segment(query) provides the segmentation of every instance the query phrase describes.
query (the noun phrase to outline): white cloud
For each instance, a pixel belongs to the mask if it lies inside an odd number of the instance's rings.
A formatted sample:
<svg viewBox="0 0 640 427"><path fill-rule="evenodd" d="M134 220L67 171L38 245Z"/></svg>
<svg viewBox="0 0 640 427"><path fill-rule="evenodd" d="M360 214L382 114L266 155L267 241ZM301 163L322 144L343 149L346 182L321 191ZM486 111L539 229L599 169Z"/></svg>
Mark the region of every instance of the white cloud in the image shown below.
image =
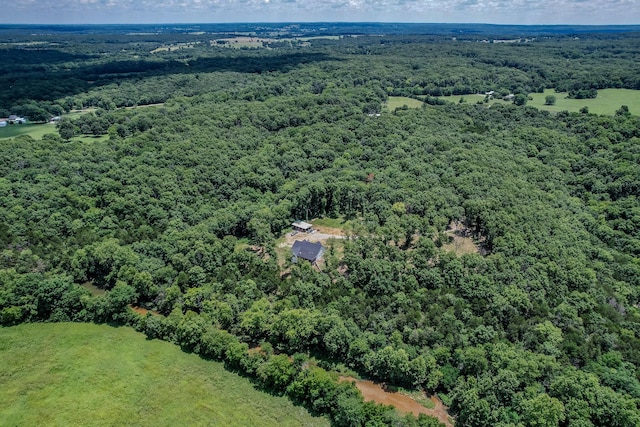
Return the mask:
<svg viewBox="0 0 640 427"><path fill-rule="evenodd" d="M160 0L14 0L3 7L0 23L113 23L200 22L317 21L384 21L407 22L474 22L528 24L640 24L640 0L430 0Z"/></svg>

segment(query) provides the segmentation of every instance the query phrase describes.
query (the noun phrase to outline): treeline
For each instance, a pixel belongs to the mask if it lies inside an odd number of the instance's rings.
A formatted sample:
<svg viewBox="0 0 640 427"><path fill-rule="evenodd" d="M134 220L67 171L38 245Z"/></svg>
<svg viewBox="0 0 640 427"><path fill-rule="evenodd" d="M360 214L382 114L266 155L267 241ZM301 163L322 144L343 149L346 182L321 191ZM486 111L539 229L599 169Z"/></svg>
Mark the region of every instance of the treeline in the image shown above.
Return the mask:
<svg viewBox="0 0 640 427"><path fill-rule="evenodd" d="M284 394L315 413L329 416L335 426L389 425L413 427L439 427L444 425L436 419L421 414L418 418L410 414L402 417L390 406L378 405L372 402L365 402L353 382L339 380L338 375L314 364L305 354L297 353L292 356L274 351L269 342L263 342L260 347L249 348L247 344L228 332L213 326L209 315L199 315L191 311L184 314L179 310L175 310L167 317L148 314L145 318L133 312L128 305L138 293L134 287L121 283L104 296L91 297L89 291L73 283L68 276L45 276L33 273L19 275L3 272L0 277L3 293L2 305L13 304L10 308L5 307L0 314L0 323L5 326L26 322L49 321L70 321L103 322L129 325L144 333L151 339L158 338L180 345L185 351L194 352L204 358L224 362L228 369L251 377L257 386L278 394Z"/></svg>

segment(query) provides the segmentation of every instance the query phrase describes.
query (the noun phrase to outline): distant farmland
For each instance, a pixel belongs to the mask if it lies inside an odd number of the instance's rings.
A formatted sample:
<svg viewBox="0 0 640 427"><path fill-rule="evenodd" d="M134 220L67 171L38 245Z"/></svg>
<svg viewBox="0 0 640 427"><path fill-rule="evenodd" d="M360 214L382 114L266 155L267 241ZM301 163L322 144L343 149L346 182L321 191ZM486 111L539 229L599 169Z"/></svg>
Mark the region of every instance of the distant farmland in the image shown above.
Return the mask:
<svg viewBox="0 0 640 427"><path fill-rule="evenodd" d="M623 105L627 105L631 114L636 115L640 115L640 90L624 89L600 89L596 98L592 99L575 99L567 98L568 93L564 92L557 93L552 89L547 89L542 93L531 93L527 96L531 98L526 105L535 107L541 110L545 110L555 112L565 111L574 112L579 112L583 107L587 107L590 113L602 115L614 115L617 110ZM467 103L474 103L484 100L484 95L453 95L440 97L450 102L457 104L462 97ZM554 105L545 105L545 97L548 95L555 95L556 101ZM493 104L512 104L512 101L504 101L501 99L496 99L490 102Z"/></svg>

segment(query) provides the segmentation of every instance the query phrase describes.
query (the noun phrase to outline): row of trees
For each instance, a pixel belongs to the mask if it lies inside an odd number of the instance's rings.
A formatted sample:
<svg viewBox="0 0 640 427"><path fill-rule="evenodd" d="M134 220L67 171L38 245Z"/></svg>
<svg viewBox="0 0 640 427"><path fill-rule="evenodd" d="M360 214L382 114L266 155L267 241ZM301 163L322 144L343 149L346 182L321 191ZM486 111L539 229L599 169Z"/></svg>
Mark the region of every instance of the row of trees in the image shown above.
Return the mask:
<svg viewBox="0 0 640 427"><path fill-rule="evenodd" d="M230 333L212 326L210 317L189 311L185 314L176 309L167 317L149 314L143 318L130 309L128 305L138 297L137 289L121 282L104 296L91 297L89 291L73 283L69 277L34 274L18 275L3 271L0 280L3 293L1 301L3 308L0 314L0 324L7 326L23 322L58 321L112 322L129 325L144 333L150 338L158 338L173 342L187 351L196 353L205 358L224 362L229 369L252 377L257 386L278 394L287 394L291 399L316 413L329 415L335 426L388 425L415 427L435 427L444 426L437 419L423 415L416 417L410 414L401 418L391 407L364 401L362 396L353 383L348 381L339 381L337 374L310 363L308 356L298 352L291 357L283 353L275 353L269 343L265 342L259 347L250 349L248 345Z"/></svg>

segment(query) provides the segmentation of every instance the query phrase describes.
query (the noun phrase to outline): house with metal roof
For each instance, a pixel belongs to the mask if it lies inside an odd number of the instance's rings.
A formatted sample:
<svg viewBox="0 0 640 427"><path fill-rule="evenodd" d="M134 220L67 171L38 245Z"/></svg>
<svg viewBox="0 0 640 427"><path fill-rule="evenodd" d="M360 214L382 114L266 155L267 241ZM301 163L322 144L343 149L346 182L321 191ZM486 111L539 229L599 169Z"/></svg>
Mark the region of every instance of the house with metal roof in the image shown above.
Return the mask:
<svg viewBox="0 0 640 427"><path fill-rule="evenodd" d="M307 260L313 264L316 264L318 260L320 260L323 254L325 249L321 243L317 242L310 242L306 240L300 241L298 240L294 242L292 249L292 262L296 264L299 259Z"/></svg>

